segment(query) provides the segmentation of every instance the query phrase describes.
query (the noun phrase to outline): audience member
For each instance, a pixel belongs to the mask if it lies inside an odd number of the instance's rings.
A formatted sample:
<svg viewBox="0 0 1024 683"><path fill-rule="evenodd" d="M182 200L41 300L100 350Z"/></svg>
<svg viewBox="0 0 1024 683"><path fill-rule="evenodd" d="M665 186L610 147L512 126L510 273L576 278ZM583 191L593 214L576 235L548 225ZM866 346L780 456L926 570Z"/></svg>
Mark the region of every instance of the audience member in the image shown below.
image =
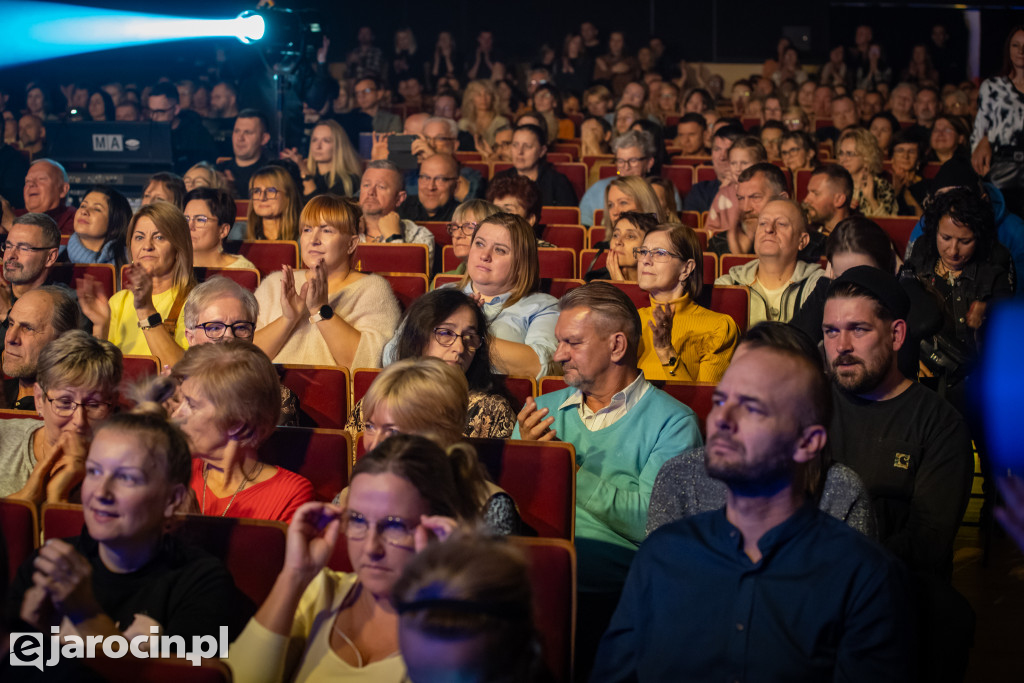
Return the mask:
<svg viewBox="0 0 1024 683"><path fill-rule="evenodd" d="M49 344L67 332L79 328L79 310L72 292L64 286L36 286L27 291L15 301L6 317L2 370L7 379L3 381L5 407L20 410L36 410L35 388L41 355Z"/></svg>
<svg viewBox="0 0 1024 683"><path fill-rule="evenodd" d="M233 153L232 158L217 164L217 170L223 173L228 181L232 183L236 198L248 199L252 176L259 169L263 168L270 160L265 148L271 137L266 116L257 109L243 109L236 117L231 139Z"/></svg>
<svg viewBox="0 0 1024 683"><path fill-rule="evenodd" d="M383 108L382 103L385 94L377 77L373 76L357 76L358 80L355 83L355 89L356 101L361 112L370 117L373 122L372 129L374 133L401 132L402 128L401 119L395 114Z"/></svg>
<svg viewBox="0 0 1024 683"><path fill-rule="evenodd" d="M788 131L783 134L779 144L779 152L783 167L789 170L795 180L798 170L817 167L816 145L807 133L800 131Z"/></svg>
<svg viewBox="0 0 1024 683"><path fill-rule="evenodd" d="M313 196L325 193L331 193L343 196L356 196L360 174L362 170L359 157L341 126L336 120L321 120L313 127L310 139L308 155L305 159L294 148L281 151L281 156L296 163L301 171L302 191L303 199L307 200Z"/></svg>
<svg viewBox="0 0 1024 683"><path fill-rule="evenodd" d="M853 192L853 179L845 168L837 164L825 164L812 171L803 205L804 212L809 226L809 243L801 250L801 255L810 262L815 262L823 253L825 241L839 223L852 215L851 203Z"/></svg>
<svg viewBox="0 0 1024 683"><path fill-rule="evenodd" d="M450 236L454 255L459 261L459 265L455 268L444 273L447 274L464 275L466 268L466 260L468 256L472 239L478 225L485 219L501 211L499 207L486 200L473 199L460 204L453 213L452 221L447 224L447 231Z"/></svg>
<svg viewBox="0 0 1024 683"><path fill-rule="evenodd" d="M540 193L536 183L525 176L517 175L509 175L495 178L488 186L487 195L487 201L492 203L504 212L514 214L525 219L534 230L534 235L538 233L538 227L543 207ZM554 247L554 245L538 238L537 243L538 247Z"/></svg>
<svg viewBox="0 0 1024 683"><path fill-rule="evenodd" d="M126 261L127 228L132 216L132 211L127 198L115 189L104 185L96 185L86 194L77 210L74 225L74 233L70 236L66 248L62 247L62 251L72 263L108 263L119 269ZM232 214L235 207L232 201Z"/></svg>
<svg viewBox="0 0 1024 683"><path fill-rule="evenodd" d="M892 157L892 153L893 139L897 132L902 130L901 126L894 116L888 110L871 115L867 127L872 136L874 137L882 157L887 159Z"/></svg>
<svg viewBox="0 0 1024 683"><path fill-rule="evenodd" d="M898 215L921 216L922 208L920 204L914 197L911 188L921 182L921 169L923 158L921 139L916 136L908 129L901 129L892 138L892 158L889 174L895 195Z"/></svg>
<svg viewBox="0 0 1024 683"><path fill-rule="evenodd" d="M665 222L667 215L650 184L640 176L620 176L612 178L610 183L606 184L605 197L605 208L602 224L606 230L606 234L615 225L622 214L627 211L633 211L654 216L659 223Z"/></svg>
<svg viewBox="0 0 1024 683"><path fill-rule="evenodd" d="M718 178L721 182L720 188L711 203L708 216L705 221L705 228L712 232L721 232L729 230L736 230L740 220L741 212L736 194L739 175L749 167L767 161L767 153L758 138L749 136L735 140L728 151L729 169L727 176Z"/></svg>
<svg viewBox="0 0 1024 683"><path fill-rule="evenodd" d="M152 86L146 103L151 122L171 125L171 143L174 169L178 173L183 173L197 162L216 158L216 146L209 132L204 126L198 114L180 105L179 92L173 84L164 82ZM111 103L108 109L107 121L114 119L114 109ZM90 100L89 110L92 114L93 108ZM98 92L92 96L99 96Z"/></svg>
<svg viewBox="0 0 1024 683"><path fill-rule="evenodd" d="M701 114L692 113L685 113L676 124L676 136L673 141L673 145L679 148L682 155L687 156L705 156L708 151L704 146L704 135L708 125Z"/></svg>
<svg viewBox="0 0 1024 683"><path fill-rule="evenodd" d="M935 162L942 164L950 160L954 155L968 157L966 144L969 136L967 125L963 118L955 115L940 114L935 119L928 138L929 152L924 160L928 162Z"/></svg>
<svg viewBox="0 0 1024 683"><path fill-rule="evenodd" d="M423 126L416 139L412 143L411 151L417 158L420 165L429 157L438 154L446 155L454 158L458 150L464 146L462 138L467 133L460 131L454 119L436 115L424 119ZM479 171L468 166L459 168L457 183L452 191L457 201L479 197L485 182ZM412 196L417 194L419 169L406 173L405 188L408 195ZM471 150L475 147L471 137L465 147Z"/></svg>
<svg viewBox="0 0 1024 683"><path fill-rule="evenodd" d="M735 266L715 281L715 285L742 285L748 287L750 294L749 325L766 320L788 322L811 294L817 281L824 273L819 265L800 260L797 253L810 242L802 207L793 200L779 199L768 203L760 213L754 239L754 251L758 258L740 266Z"/></svg>
<svg viewBox="0 0 1024 683"><path fill-rule="evenodd" d="M17 211L18 215L26 213L44 213L55 221L61 234L72 234L75 211L73 207L67 205L66 200L70 187L68 176L63 166L51 159L37 159L31 163L24 178L23 198L25 209Z"/></svg>
<svg viewBox="0 0 1024 683"><path fill-rule="evenodd" d="M184 325L181 312L186 297L195 283L189 227L180 210L165 202L157 202L139 210L128 225L128 247L131 263L124 272L123 288L107 300L95 278L88 275L76 283L81 310L91 322L94 336L113 342L124 354L157 356L163 364L172 365L181 357L185 344Z"/></svg>
<svg viewBox="0 0 1024 683"><path fill-rule="evenodd" d="M654 163L655 150L653 137L645 131L628 131L614 139L612 144L619 176L645 176L651 169ZM616 178L610 177L591 184L581 199L579 206L583 225L590 226L594 224L594 212L601 207L605 195L606 187Z"/></svg>
<svg viewBox="0 0 1024 683"><path fill-rule="evenodd" d="M634 250L642 246L644 236L659 224L657 213L648 213L632 210L620 212L609 235L606 231L606 240L596 243L597 248L608 251L605 267L595 268L601 251L596 255L584 277L587 282L598 280L628 281L635 282L638 278L638 260Z"/></svg>
<svg viewBox="0 0 1024 683"><path fill-rule="evenodd" d="M85 461L81 493L85 526L80 536L65 540L49 539L20 569L9 592L9 614L20 607L20 617L32 630L45 632L60 628L82 638L122 637L148 639L153 632L186 640L201 636L217 638L219 626L227 626L230 638L250 611L222 562L181 542L165 530L175 514L188 508L190 455L184 435L160 416L159 406L148 401L133 412L111 416L96 432Z"/></svg>
<svg viewBox="0 0 1024 683"><path fill-rule="evenodd" d="M568 388L528 400L519 415L513 438L548 441L558 439L573 444L576 454L576 547L578 555L577 672L583 681L597 651L597 643L617 603L629 566L644 535L652 485L662 464L681 451L702 444L694 412L648 382L637 368L642 333L640 316L630 298L608 283L593 282L567 292L559 303L560 312L556 333L559 345L553 360L561 364Z"/></svg>
<svg viewBox="0 0 1024 683"><path fill-rule="evenodd" d="M421 162L417 181L418 193L407 197L400 205L398 213L401 218L415 222L432 221L450 221L455 208L459 203L455 196L456 187L460 177L458 162L449 154L434 154Z"/></svg>
<svg viewBox="0 0 1024 683"><path fill-rule="evenodd" d="M141 206L146 206L156 201L168 202L180 210L184 209L183 199L186 191L182 177L173 173L159 172L150 176L141 199Z"/></svg>
<svg viewBox="0 0 1024 683"><path fill-rule="evenodd" d="M302 204L292 176L284 167L276 165L266 165L251 173L247 194L250 198L245 231L245 238L249 240L296 240L299 232L299 215Z"/></svg>
<svg viewBox="0 0 1024 683"><path fill-rule="evenodd" d="M196 164L187 171L182 177L185 191L188 192L199 187L211 187L217 189L222 189L230 191L229 186L222 175L210 162L202 161Z"/></svg>
<svg viewBox="0 0 1024 683"><path fill-rule="evenodd" d="M848 171L853 181L853 193L850 207L869 217L889 215L895 215L897 211L896 199L892 185L881 176L882 164L881 154L873 136L862 128L854 128L842 133L839 138L837 156L839 164Z"/></svg>
<svg viewBox="0 0 1024 683"><path fill-rule="evenodd" d="M743 136L742 128L729 125L723 125L712 135L711 150L711 159L716 179L696 182L687 194L683 206L683 211L694 211L701 212L710 210L713 200L723 186L723 182L727 182L731 171L729 152L734 142Z"/></svg>
<svg viewBox="0 0 1024 683"><path fill-rule="evenodd" d="M223 248L223 240L227 238L235 219L236 209L234 201L226 190L209 187L200 187L187 193L184 199L185 208L184 216L189 225L192 245L194 267L234 268L243 268L256 269L256 265L243 256L226 253Z"/></svg>
<svg viewBox="0 0 1024 683"><path fill-rule="evenodd" d="M740 254L753 253L754 238L759 215L767 203L774 198L789 198L786 177L776 164L761 162L745 168L738 176L736 195L737 204L740 214L738 222L727 230L713 235L708 242L708 250L720 256L727 253Z"/></svg>
<svg viewBox="0 0 1024 683"><path fill-rule="evenodd" d="M695 303L703 288L703 260L699 242L693 230L685 225L662 225L644 236L643 246L634 250L637 261L639 287L650 295L650 305L639 310L642 326L642 337L638 366L646 379L668 379L705 382L719 381L735 349L739 334L738 325L729 316L706 309Z"/></svg>
<svg viewBox="0 0 1024 683"><path fill-rule="evenodd" d="M499 103L497 91L492 81L488 80L474 80L467 85L462 101L461 113L462 117L458 122L459 129L470 133L474 139L479 139L490 145L494 144L496 130L509 124L509 120L500 114L498 109Z"/></svg>
<svg viewBox="0 0 1024 683"><path fill-rule="evenodd" d="M287 552L283 568L267 599L230 650L228 663L238 681L306 680L329 677L369 676L376 681L398 683L405 679L405 665L398 646L398 616L392 603L392 589L414 554L426 547L429 532L443 540L454 530L456 517L472 521L475 512L467 482L455 471L456 459L450 458L440 446L423 437L395 434L362 458L354 465L346 508L326 503L308 503L299 508L288 531ZM346 539L352 574L325 568L341 535Z"/></svg>
<svg viewBox="0 0 1024 683"><path fill-rule="evenodd" d="M18 148L27 158L32 159L46 154L46 130L41 118L31 114L25 114L18 120Z"/></svg>
<svg viewBox="0 0 1024 683"><path fill-rule="evenodd" d="M379 367L383 345L392 335L399 319L399 307L387 281L377 275L361 273L354 269L360 210L348 200L332 195L321 195L310 200L300 215L301 232L299 238L300 258L306 269L296 271L287 265L263 279L256 293L260 306L255 342L274 362L340 366L346 368Z"/></svg>
<svg viewBox="0 0 1024 683"><path fill-rule="evenodd" d="M514 131L511 149L512 168L495 174L495 179L507 176L519 175L528 178L536 183L543 206L575 206L578 202L574 188L568 178L556 170L547 160L547 137L541 128L528 124L517 126Z"/></svg>
<svg viewBox="0 0 1024 683"><path fill-rule="evenodd" d="M902 682L913 679L914 624L904 574L895 560L863 536L816 507L807 481L822 457L831 410L827 381L809 343L757 337L741 346L717 388L707 423L708 441L704 457L708 475L726 484L725 508L679 520L654 531L638 552L612 622L603 638L593 680L654 680L708 678L725 681L753 668L767 680L818 680L845 676ZM750 585L752 565L757 567L757 587ZM690 615L685 621L680 634L679 614Z"/></svg>
<svg viewBox="0 0 1024 683"><path fill-rule="evenodd" d="M941 110L941 105L938 89L932 85L920 85L914 99L913 112L916 123L909 128L909 132L920 138L927 139L937 116Z"/></svg>
<svg viewBox="0 0 1024 683"><path fill-rule="evenodd" d="M54 221L46 214L28 213L15 218L3 242L3 278L5 286L0 287L0 311L6 319L12 305L29 291L50 283L51 271L57 260L60 243L60 234Z"/></svg>
<svg viewBox="0 0 1024 683"><path fill-rule="evenodd" d="M408 200L402 185L402 173L393 162L386 160L376 160L368 163L360 184L359 205L362 212L362 219L358 227L358 243L415 243L427 245L428 263L433 270L435 254L435 241L431 231L407 218L400 218L400 210Z"/></svg>

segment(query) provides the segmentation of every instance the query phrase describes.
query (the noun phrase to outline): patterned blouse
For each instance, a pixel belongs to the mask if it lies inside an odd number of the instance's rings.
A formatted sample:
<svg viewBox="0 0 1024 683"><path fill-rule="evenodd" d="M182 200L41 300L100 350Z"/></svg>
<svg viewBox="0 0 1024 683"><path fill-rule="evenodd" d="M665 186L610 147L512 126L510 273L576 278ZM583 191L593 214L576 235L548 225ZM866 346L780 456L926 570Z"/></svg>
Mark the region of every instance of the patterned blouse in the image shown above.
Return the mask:
<svg viewBox="0 0 1024 683"><path fill-rule="evenodd" d="M983 136L987 136L994 151L998 151L1001 147L1024 148L1024 94L1017 90L1007 77L998 77L985 80L982 84L979 93L979 108L971 138L971 149L975 147Z"/></svg>
<svg viewBox="0 0 1024 683"><path fill-rule="evenodd" d="M470 391L466 427L463 434L469 438L510 438L516 423L516 414L508 400L500 395L477 391ZM344 428L355 438L364 429L364 417L362 413L362 399L354 405L349 419Z"/></svg>
<svg viewBox="0 0 1024 683"><path fill-rule="evenodd" d="M897 215L898 207L895 192L891 184L876 174L873 178L874 188L874 198L870 200L866 199L859 187L855 185L850 207L859 209L862 214L867 217Z"/></svg>

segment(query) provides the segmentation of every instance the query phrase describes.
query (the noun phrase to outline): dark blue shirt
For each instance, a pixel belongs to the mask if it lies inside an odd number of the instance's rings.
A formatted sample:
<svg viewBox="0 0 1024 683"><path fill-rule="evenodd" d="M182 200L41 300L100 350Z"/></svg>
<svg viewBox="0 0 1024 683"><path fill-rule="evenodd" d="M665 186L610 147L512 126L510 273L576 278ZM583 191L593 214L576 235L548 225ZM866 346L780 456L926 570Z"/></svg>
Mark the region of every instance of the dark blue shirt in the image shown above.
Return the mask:
<svg viewBox="0 0 1024 683"><path fill-rule="evenodd" d="M761 561L754 564L744 552L741 534L726 518L724 509L691 517L659 528L642 544L634 560L618 608L601 643L591 681L755 681L796 683L801 681L902 682L914 680L914 618L900 564L880 546L809 504L760 538Z"/></svg>
<svg viewBox="0 0 1024 683"><path fill-rule="evenodd" d="M701 181L694 184L686 195L683 204L683 211L699 211L697 212L709 211L713 200L716 195L721 188L721 181L717 179Z"/></svg>

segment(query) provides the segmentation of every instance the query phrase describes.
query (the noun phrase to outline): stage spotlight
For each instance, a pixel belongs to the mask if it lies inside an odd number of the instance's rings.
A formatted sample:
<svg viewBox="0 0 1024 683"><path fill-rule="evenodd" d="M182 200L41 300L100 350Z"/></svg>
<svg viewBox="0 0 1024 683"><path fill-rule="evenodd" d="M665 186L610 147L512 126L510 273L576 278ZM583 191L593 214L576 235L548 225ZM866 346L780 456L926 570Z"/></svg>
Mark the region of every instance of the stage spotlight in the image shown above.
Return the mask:
<svg viewBox="0 0 1024 683"><path fill-rule="evenodd" d="M185 39L234 37L245 43L260 41L269 33L279 32L268 24L282 19L286 25L280 33L288 36L285 43L293 43L294 23L300 27L299 45L301 50L301 22L286 10L247 11L232 19L189 18L19 0L8 1L0 0L0 16L3 22L4 48L0 53L0 68L25 63L109 49Z"/></svg>

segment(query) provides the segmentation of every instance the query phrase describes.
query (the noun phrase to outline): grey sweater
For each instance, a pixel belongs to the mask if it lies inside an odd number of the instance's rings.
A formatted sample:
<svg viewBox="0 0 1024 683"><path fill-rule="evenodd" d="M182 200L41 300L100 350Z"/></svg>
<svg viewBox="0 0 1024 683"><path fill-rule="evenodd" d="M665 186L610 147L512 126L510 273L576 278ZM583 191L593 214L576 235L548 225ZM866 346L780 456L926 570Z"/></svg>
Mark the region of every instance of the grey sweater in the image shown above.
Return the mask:
<svg viewBox="0 0 1024 683"><path fill-rule="evenodd" d="M36 464L36 459L33 451L32 436L36 430L43 427L43 422L35 419L0 419L0 498L8 496L20 490L26 483Z"/></svg>
<svg viewBox="0 0 1024 683"><path fill-rule="evenodd" d="M687 451L666 462L661 468L654 484L649 507L646 531L648 535L660 526L694 515L724 507L726 502L727 489L725 484L708 476L704 464L704 448L695 448ZM834 462L828 470L820 502L819 509L871 538L877 538L876 523L867 491L854 470Z"/></svg>

